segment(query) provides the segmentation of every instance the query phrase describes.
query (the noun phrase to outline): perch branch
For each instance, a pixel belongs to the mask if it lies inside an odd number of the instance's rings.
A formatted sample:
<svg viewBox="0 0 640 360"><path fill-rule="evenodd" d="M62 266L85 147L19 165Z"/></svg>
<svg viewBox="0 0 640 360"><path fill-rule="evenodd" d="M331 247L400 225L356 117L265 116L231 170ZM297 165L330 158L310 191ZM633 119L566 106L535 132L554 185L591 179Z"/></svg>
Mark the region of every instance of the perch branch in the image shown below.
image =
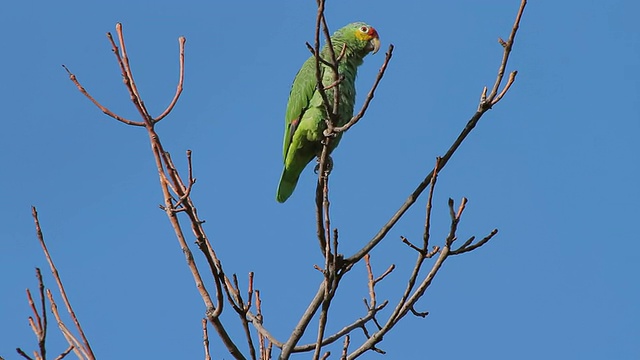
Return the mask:
<svg viewBox="0 0 640 360"><path fill-rule="evenodd" d="M346 131L358 122L365 114L375 94L375 91L377 88L384 75L388 65L393 55L394 45L390 43L388 50L385 55L385 59L370 90L369 91L361 108L359 112L354 116L344 125L333 129L333 132L338 133Z"/></svg>

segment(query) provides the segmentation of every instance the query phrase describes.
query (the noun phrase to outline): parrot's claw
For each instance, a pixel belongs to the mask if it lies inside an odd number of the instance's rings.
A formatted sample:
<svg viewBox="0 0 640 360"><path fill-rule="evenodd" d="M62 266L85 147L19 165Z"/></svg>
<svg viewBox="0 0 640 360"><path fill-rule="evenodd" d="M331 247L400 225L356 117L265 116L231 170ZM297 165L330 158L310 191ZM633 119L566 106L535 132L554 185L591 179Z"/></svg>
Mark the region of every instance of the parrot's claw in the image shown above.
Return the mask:
<svg viewBox="0 0 640 360"><path fill-rule="evenodd" d="M332 156L327 156L326 163L326 173L328 174L332 171L333 167L333 161L331 157ZM320 159L318 156L316 165L314 168L314 173L317 175L320 167Z"/></svg>
<svg viewBox="0 0 640 360"><path fill-rule="evenodd" d="M331 131L330 133L328 129L326 129L323 131L323 135L326 137L333 138L335 138L337 134L335 132Z"/></svg>

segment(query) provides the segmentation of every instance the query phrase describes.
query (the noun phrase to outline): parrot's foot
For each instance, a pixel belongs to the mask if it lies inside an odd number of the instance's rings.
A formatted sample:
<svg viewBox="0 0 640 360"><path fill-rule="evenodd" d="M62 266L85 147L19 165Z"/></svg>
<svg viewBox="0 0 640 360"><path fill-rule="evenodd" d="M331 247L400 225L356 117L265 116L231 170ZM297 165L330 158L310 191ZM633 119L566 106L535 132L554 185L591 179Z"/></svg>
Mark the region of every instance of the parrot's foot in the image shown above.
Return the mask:
<svg viewBox="0 0 640 360"><path fill-rule="evenodd" d="M328 129L326 129L323 131L323 135L326 137L331 138L335 138L337 135L338 134L332 131L330 133Z"/></svg>
<svg viewBox="0 0 640 360"><path fill-rule="evenodd" d="M326 163L326 173L328 174L332 171L333 167L333 161L331 156L327 156ZM320 167L320 157L316 158L317 163L315 167L314 168L314 173L317 175Z"/></svg>

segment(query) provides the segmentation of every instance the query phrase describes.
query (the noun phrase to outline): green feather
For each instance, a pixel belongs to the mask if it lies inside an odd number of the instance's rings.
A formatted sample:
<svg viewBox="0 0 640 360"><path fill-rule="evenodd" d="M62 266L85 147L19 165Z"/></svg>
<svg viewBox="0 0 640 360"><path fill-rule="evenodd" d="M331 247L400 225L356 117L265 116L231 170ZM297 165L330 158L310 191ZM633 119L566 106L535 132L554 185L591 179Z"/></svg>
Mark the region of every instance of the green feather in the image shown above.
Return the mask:
<svg viewBox="0 0 640 360"><path fill-rule="evenodd" d="M312 56L304 63L294 79L289 98L285 116L285 131L283 143L283 152L284 166L277 192L276 198L278 202L284 202L290 197L295 188L301 173L311 160L320 154L322 147L323 132L326 128L325 120L327 116L320 92L316 88L316 58ZM358 66L363 63L363 58L371 51L377 51L379 44L377 32L367 24L359 22L350 24L335 32L331 38L335 54L339 55L346 44L345 54L338 66L340 75L344 75L344 79L339 86L339 101L337 126L341 126L347 123L353 115L355 100L355 80ZM333 72L325 65L321 64L321 74L324 87L328 86L334 82ZM338 134L331 142L329 151L333 151L340 141L342 134ZM326 44L320 55L325 59L330 59L330 53ZM333 99L333 88L326 91L327 99Z"/></svg>

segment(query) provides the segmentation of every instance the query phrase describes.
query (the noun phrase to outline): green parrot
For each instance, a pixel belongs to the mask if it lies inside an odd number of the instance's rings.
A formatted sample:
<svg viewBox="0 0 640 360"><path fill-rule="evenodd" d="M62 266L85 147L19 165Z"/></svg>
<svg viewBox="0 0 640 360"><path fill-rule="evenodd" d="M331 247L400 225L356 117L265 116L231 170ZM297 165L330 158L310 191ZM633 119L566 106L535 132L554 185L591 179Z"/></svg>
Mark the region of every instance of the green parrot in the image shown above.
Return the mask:
<svg viewBox="0 0 640 360"><path fill-rule="evenodd" d="M285 116L285 130L283 144L284 167L277 190L276 200L281 203L286 201L293 193L301 173L313 158L320 155L322 148L323 132L326 128L325 120L327 116L321 93L317 90L316 63L315 57L311 56L302 66L295 78L290 93ZM332 44L337 58L345 47L344 55L338 64L339 74L344 75L344 79L339 85L339 98L338 117L336 126L342 126L352 119L356 95L355 88L355 80L358 66L363 63L363 58L370 52L376 53L381 45L377 31L364 22L356 22L345 26L334 33L331 38ZM320 63L323 85L327 87L334 83L334 74L327 65ZM339 133L330 143L329 151L333 150L339 143L342 133ZM320 53L323 59L327 60L332 57L326 44ZM329 101L333 102L333 87L325 91Z"/></svg>

